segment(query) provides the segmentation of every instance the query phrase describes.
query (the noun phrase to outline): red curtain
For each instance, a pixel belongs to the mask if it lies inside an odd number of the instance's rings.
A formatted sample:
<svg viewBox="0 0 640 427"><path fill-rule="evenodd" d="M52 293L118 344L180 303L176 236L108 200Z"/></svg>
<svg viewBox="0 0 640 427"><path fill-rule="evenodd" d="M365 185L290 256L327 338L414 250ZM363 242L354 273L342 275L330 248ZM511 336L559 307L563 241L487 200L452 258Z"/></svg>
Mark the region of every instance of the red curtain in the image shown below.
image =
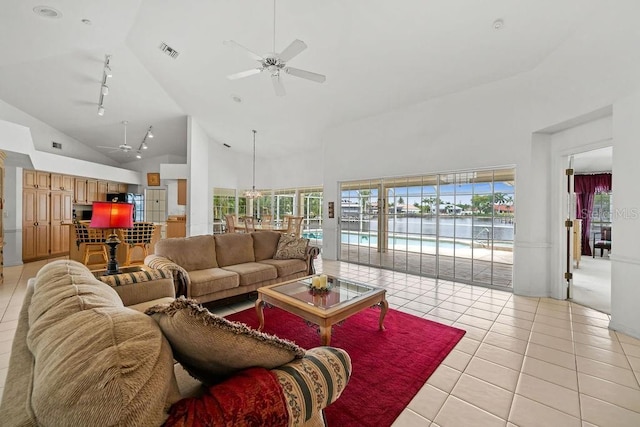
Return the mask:
<svg viewBox="0 0 640 427"><path fill-rule="evenodd" d="M581 175L576 175L574 179L574 191L576 194L576 200L577 204L576 215L577 219L582 219L582 255L592 255L589 239L589 234L591 219L593 209L594 193L601 192L611 191L612 176L609 172L605 174Z"/></svg>

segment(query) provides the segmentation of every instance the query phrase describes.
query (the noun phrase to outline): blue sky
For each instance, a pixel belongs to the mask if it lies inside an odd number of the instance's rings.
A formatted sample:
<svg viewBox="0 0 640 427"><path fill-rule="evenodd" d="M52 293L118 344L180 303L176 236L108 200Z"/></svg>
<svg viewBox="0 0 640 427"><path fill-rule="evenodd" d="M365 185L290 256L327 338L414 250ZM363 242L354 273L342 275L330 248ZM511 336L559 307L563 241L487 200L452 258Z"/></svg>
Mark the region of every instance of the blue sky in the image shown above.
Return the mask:
<svg viewBox="0 0 640 427"><path fill-rule="evenodd" d="M465 184L448 184L440 186L440 197L443 202L449 202L459 204L469 204L473 194L491 194L493 189L494 192L505 193L513 198L515 187L509 183L501 182L489 183L491 182L481 182L483 183ZM389 202L396 202L401 196L405 204L412 205L415 203L419 203L422 197L436 197L436 190L435 186L414 186L408 187L395 187L389 190ZM359 194L357 190L342 191L342 198L347 199L351 198L354 201L358 199ZM376 201L378 197L378 190L375 188L371 190L370 200Z"/></svg>

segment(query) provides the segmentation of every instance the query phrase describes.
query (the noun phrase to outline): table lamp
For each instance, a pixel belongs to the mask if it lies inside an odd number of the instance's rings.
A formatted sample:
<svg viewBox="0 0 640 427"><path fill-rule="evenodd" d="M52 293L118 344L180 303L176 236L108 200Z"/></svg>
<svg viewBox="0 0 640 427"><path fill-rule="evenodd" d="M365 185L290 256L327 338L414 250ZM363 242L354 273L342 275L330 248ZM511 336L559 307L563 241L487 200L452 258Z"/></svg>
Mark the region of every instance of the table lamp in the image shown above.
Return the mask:
<svg viewBox="0 0 640 427"><path fill-rule="evenodd" d="M120 242L115 230L123 228L133 228L133 204L127 203L105 202L93 202L92 215L90 226L91 228L112 229L112 234L104 241L109 247L109 259L105 275L112 275L120 273L116 257L116 247Z"/></svg>

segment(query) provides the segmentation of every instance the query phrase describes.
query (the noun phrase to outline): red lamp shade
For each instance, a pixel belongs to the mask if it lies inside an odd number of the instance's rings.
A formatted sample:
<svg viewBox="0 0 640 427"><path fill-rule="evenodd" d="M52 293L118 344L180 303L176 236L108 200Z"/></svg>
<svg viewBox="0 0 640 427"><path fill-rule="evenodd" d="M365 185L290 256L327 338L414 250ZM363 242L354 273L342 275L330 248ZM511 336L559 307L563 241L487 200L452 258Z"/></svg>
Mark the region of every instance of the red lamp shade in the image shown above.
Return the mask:
<svg viewBox="0 0 640 427"><path fill-rule="evenodd" d="M106 229L133 228L133 204L127 203L101 202L93 202L92 216L90 226L92 228L104 228Z"/></svg>

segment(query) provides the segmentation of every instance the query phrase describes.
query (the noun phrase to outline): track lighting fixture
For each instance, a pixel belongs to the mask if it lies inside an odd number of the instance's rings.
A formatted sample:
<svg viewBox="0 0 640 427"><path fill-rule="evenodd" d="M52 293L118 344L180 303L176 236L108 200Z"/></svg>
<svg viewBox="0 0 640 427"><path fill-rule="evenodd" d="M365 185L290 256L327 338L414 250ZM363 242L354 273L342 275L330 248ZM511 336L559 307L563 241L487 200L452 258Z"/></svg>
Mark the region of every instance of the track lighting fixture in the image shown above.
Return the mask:
<svg viewBox="0 0 640 427"><path fill-rule="evenodd" d="M142 150L147 150L148 148L146 141L147 138L153 138L152 127L153 126L149 126L149 127L143 138L143 139L136 153L136 158L141 160L142 156Z"/></svg>
<svg viewBox="0 0 640 427"><path fill-rule="evenodd" d="M103 69L103 73L100 90L98 105L98 115L103 116L105 111L104 106L104 97L109 94L109 88L106 83L108 78L112 77L112 72L110 66L110 61L111 55L105 55L105 60Z"/></svg>

